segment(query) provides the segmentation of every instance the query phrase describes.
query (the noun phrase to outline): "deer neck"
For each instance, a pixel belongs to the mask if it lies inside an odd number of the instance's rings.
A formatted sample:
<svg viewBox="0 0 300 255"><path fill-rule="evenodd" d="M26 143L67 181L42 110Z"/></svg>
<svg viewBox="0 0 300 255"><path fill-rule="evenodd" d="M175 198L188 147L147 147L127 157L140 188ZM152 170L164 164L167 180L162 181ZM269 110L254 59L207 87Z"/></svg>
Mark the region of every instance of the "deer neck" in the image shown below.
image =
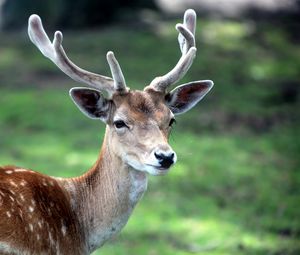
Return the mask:
<svg viewBox="0 0 300 255"><path fill-rule="evenodd" d="M71 204L77 214L90 251L100 247L103 243L121 230L127 222L133 209L144 193L147 187L147 177L145 173L134 169L123 162L111 149L108 132L107 130L98 160L94 165L87 173L80 177L72 179L66 185L71 194Z"/></svg>

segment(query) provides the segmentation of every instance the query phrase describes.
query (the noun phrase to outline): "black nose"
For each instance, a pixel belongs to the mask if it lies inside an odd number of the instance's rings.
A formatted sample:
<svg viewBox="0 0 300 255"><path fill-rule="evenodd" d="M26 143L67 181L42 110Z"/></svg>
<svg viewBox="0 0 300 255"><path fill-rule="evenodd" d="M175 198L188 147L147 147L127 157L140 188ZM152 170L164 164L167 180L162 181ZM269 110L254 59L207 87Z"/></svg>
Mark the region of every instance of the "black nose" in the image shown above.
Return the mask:
<svg viewBox="0 0 300 255"><path fill-rule="evenodd" d="M159 153L154 153L155 156L158 160L162 168L166 168L166 169L170 167L174 162L174 153L169 154Z"/></svg>

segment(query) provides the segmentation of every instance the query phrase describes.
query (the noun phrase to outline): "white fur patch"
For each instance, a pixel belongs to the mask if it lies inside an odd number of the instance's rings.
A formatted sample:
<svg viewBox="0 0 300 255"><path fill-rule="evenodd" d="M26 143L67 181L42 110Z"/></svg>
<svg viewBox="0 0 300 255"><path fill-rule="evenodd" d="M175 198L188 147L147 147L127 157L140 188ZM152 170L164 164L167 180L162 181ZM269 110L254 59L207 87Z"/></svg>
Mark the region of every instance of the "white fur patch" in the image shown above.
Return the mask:
<svg viewBox="0 0 300 255"><path fill-rule="evenodd" d="M16 187L18 187L18 186L15 182L11 180L10 183L12 185Z"/></svg>
<svg viewBox="0 0 300 255"><path fill-rule="evenodd" d="M133 170L130 173L131 180L132 184L130 191L129 198L130 196L130 201L134 204L136 204L140 199L143 195L144 193L147 189L147 178L145 173L139 171Z"/></svg>
<svg viewBox="0 0 300 255"><path fill-rule="evenodd" d="M22 180L20 183L20 185L24 187L27 183L25 180Z"/></svg>
<svg viewBox="0 0 300 255"><path fill-rule="evenodd" d="M125 211L117 217L111 217L109 224L102 228L96 231L90 235L88 240L90 252L94 250L97 247L101 246L105 241L109 239L113 236L120 232L127 222L131 214L133 209L144 193L147 188L147 178L146 173L132 169L130 169L130 175L129 173L130 183L128 207L127 211Z"/></svg>
<svg viewBox="0 0 300 255"><path fill-rule="evenodd" d="M23 195L24 194L20 194L20 197L22 201L25 201L25 199Z"/></svg>
<svg viewBox="0 0 300 255"><path fill-rule="evenodd" d="M30 231L33 232L33 228L34 230L33 224L30 223L29 226Z"/></svg>
<svg viewBox="0 0 300 255"><path fill-rule="evenodd" d="M15 172L27 172L29 170L23 169L16 169Z"/></svg>
<svg viewBox="0 0 300 255"><path fill-rule="evenodd" d="M42 224L44 224L40 221L38 221L38 225L40 228L41 230L42 228Z"/></svg>
<svg viewBox="0 0 300 255"><path fill-rule="evenodd" d="M19 250L15 248L11 245L7 243L3 242L0 241L0 254L4 253L5 254L23 255L30 255L30 252L23 250Z"/></svg>
<svg viewBox="0 0 300 255"><path fill-rule="evenodd" d="M64 237L66 235L66 231L67 229L65 225L62 225L61 230L61 231Z"/></svg>

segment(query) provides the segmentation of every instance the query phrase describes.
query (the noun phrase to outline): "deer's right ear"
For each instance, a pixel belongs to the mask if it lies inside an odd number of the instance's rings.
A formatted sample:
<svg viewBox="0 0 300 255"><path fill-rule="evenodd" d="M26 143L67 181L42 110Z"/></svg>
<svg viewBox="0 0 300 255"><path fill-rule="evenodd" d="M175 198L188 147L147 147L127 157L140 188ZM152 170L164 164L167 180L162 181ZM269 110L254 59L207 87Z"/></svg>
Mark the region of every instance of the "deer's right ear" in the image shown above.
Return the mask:
<svg viewBox="0 0 300 255"><path fill-rule="evenodd" d="M100 119L105 122L108 120L109 113L111 105L111 104L110 100L108 100L98 91L94 89L76 87L71 89L69 93L72 99L77 106L84 114L90 118L95 119Z"/></svg>

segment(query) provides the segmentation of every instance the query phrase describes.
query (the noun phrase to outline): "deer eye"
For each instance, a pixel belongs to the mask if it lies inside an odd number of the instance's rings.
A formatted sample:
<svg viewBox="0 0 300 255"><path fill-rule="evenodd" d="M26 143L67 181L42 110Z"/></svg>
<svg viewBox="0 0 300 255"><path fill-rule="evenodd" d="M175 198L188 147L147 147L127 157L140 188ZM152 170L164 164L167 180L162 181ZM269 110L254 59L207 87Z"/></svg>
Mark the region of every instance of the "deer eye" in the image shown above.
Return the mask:
<svg viewBox="0 0 300 255"><path fill-rule="evenodd" d="M121 120L117 120L113 123L114 125L117 129L120 129L124 127L128 127L125 123L125 122Z"/></svg>
<svg viewBox="0 0 300 255"><path fill-rule="evenodd" d="M169 125L171 128L173 124L177 122L176 121L174 118L172 118L169 123Z"/></svg>

